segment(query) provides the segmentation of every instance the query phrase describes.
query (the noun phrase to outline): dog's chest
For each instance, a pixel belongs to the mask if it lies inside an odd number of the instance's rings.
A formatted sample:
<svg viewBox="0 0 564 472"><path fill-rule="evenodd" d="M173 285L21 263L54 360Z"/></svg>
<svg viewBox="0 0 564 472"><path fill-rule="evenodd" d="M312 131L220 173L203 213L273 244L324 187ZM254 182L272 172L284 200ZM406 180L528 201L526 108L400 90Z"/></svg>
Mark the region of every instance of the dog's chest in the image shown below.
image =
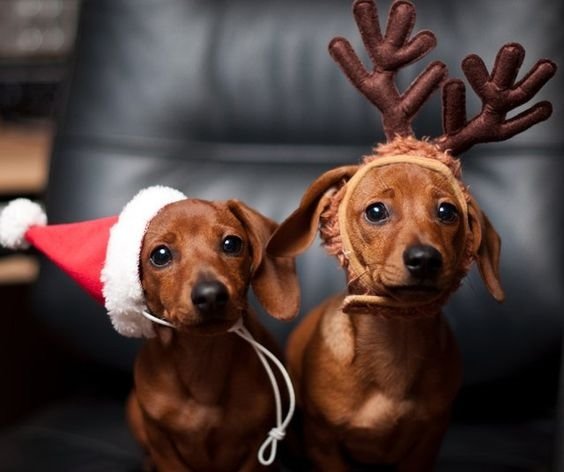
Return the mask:
<svg viewBox="0 0 564 472"><path fill-rule="evenodd" d="M427 335L424 340L417 339L419 330L411 330L407 333L402 332L401 327L379 321L371 332L363 324L349 330L339 329L328 332L327 325L334 324L338 314L325 319L323 347L329 352L334 362L325 364L323 374L319 369L308 371L309 376L315 380L307 384L315 410L323 415L328 424L334 426L352 457L365 462L393 462L431 429L445 420L459 385L459 361L453 339L446 325L438 320L436 328ZM341 340L347 331L350 353L345 355L326 339ZM437 339L433 343L427 339ZM371 320L370 329L375 321Z"/></svg>
<svg viewBox="0 0 564 472"><path fill-rule="evenodd" d="M196 470L228 470L235 464L240 464L255 456L261 441L265 438L270 427L274 426L275 421L272 394L266 379L261 383L254 377L243 373L225 382L220 392L208 393L202 397L179 386L170 384L152 385L150 396L143 395L143 387L136 388L141 406L145 414L151 421L146 423L146 427L152 428L156 425L155 434L165 434L168 441L172 442L180 458ZM232 438L239 438L234 444Z"/></svg>
<svg viewBox="0 0 564 472"><path fill-rule="evenodd" d="M449 401L443 403L428 401L421 397L407 398L394 398L380 392L375 392L367 396L365 400L351 416L343 429L343 442L351 456L361 461L376 462L395 462L399 458L428 431L444 420L450 407Z"/></svg>
<svg viewBox="0 0 564 472"><path fill-rule="evenodd" d="M256 412L262 410L268 413L268 407L261 403L260 393L255 412L252 411L253 406L247 404L245 409L226 410L224 406L208 406L196 401L187 401L175 413L177 418L172 422L166 423L160 422L160 427L165 428L167 440L173 443L176 452L183 462L190 465L191 470L206 470L211 472L238 469L240 464L256 461L256 454L260 446L261 441L265 439L268 429L263 416L255 416ZM238 438L234 443L233 438Z"/></svg>
<svg viewBox="0 0 564 472"><path fill-rule="evenodd" d="M351 383L355 385L357 394L350 405L348 423L351 429L371 430L377 435L392 435L396 429L409 430L411 425L424 425L446 415L459 387L459 365L456 357L457 352L452 345L445 350L426 349L416 356L408 349L408 355L384 352L368 354L368 359L362 359L362 353L358 353L359 360L352 363L350 371Z"/></svg>
<svg viewBox="0 0 564 472"><path fill-rule="evenodd" d="M413 400L403 399L395 399L378 392L370 395L356 410L349 420L349 429L362 429L367 430L380 431L384 434L400 422L404 422L408 418L413 418L420 415L423 416L421 410Z"/></svg>
<svg viewBox="0 0 564 472"><path fill-rule="evenodd" d="M219 431L225 434L243 434L245 429L252 430L262 425L270 419L274 420L272 393L267 379L262 379L243 370L236 375L232 375L214 389L199 390L193 386L183 386L177 379L174 385L167 382L159 387L152 385L150 396L142 396L140 400L145 411L152 419L172 432L198 436L207 435ZM144 390L138 386L137 390Z"/></svg>
<svg viewBox="0 0 564 472"><path fill-rule="evenodd" d="M408 396L396 398L380 391L376 391L366 396L365 400L358 405L352 412L347 422L346 430L358 430L369 431L378 436L392 435L395 430L408 428L412 425L424 425L447 413L450 407L449 400L441 401L427 400L426 396Z"/></svg>

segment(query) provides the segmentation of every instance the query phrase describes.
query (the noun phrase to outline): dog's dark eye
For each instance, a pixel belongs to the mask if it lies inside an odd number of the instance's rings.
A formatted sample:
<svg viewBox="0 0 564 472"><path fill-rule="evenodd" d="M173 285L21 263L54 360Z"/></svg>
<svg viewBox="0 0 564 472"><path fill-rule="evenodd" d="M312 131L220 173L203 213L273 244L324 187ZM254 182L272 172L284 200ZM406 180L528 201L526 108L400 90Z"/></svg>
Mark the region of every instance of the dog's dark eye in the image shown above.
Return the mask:
<svg viewBox="0 0 564 472"><path fill-rule="evenodd" d="M446 223L451 223L455 222L458 218L458 211L455 205L447 202L442 202L439 206L437 210L437 215L440 221Z"/></svg>
<svg viewBox="0 0 564 472"><path fill-rule="evenodd" d="M169 248L163 245L156 247L151 253L150 256L150 260L152 264L156 267L163 267L168 265L172 260L172 254Z"/></svg>
<svg viewBox="0 0 564 472"><path fill-rule="evenodd" d="M241 239L238 236L230 235L224 238L222 242L222 249L224 253L232 255L236 255L240 253L242 249L243 243Z"/></svg>
<svg viewBox="0 0 564 472"><path fill-rule="evenodd" d="M365 216L368 221L372 223L381 223L389 218L389 213L384 203L380 202L376 202L368 206L365 211Z"/></svg>

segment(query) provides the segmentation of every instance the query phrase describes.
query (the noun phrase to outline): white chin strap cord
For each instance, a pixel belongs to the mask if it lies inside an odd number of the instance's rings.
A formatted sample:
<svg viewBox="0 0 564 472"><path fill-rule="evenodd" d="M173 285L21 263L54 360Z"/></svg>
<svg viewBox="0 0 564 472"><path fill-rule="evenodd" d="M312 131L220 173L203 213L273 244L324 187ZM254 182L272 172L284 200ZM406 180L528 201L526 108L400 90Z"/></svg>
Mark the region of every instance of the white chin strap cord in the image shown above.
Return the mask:
<svg viewBox="0 0 564 472"><path fill-rule="evenodd" d="M292 382L288 373L283 365L278 358L256 340L244 325L241 317L228 331L237 335L252 345L268 376L272 386L275 401L276 415L276 426L269 431L268 436L261 446L258 452L258 459L261 465L268 466L272 464L276 457L278 441L284 440L286 430L293 416L295 409L295 394ZM285 382L289 398L289 407L285 418L282 420L282 400L279 386L272 368L269 363L269 360L278 368ZM141 311L144 317L158 324L175 329L174 325L145 311ZM268 449L270 452L266 458Z"/></svg>
<svg viewBox="0 0 564 472"><path fill-rule="evenodd" d="M263 443L258 452L258 459L261 464L266 466L270 465L274 462L276 455L278 441L284 440L286 429L290 422L295 410L295 395L291 379L285 368L278 358L262 345L254 339L251 334L243 324L241 317L229 331L236 334L251 344L264 367L272 386L275 400L276 412L276 420L277 426L270 430L267 438ZM289 407L285 418L282 421L282 401L279 386L273 371L268 361L269 359L278 369L282 375L288 391L289 401ZM265 459L265 454L270 447L270 454Z"/></svg>
<svg viewBox="0 0 564 472"><path fill-rule="evenodd" d="M175 329L175 326L169 322L163 319L157 317L145 310L141 311L141 313L144 317L153 322L157 324Z"/></svg>

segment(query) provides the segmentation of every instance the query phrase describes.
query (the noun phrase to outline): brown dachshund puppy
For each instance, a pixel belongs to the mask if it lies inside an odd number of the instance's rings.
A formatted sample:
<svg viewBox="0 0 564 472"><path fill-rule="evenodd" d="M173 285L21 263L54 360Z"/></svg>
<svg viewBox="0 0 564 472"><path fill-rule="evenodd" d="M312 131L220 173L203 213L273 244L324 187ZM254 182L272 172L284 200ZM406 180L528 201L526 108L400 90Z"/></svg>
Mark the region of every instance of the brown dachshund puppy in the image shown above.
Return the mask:
<svg viewBox="0 0 564 472"><path fill-rule="evenodd" d="M421 58L437 43L432 33L426 30L410 38L415 20L414 5L402 0L393 2L385 32L381 32L375 5L371 0L357 0L352 10L374 69L366 69L347 40L335 37L328 48L349 79L380 111L387 140L360 164L333 169L320 176L306 192L297 210L277 229L266 249L272 256L294 256L306 250L318 231L329 253L336 256L347 273L347 293L330 298L311 312L293 333L288 344L288 361L304 416L304 444L315 471L355 471L357 466L394 465L400 471L431 471L449 420L450 406L458 390L461 377L460 357L451 331L441 315L441 308L475 260L487 287L496 300L504 299L498 276L500 238L461 180L460 164L455 156L476 143L506 139L551 116L551 105L543 101L509 120L506 113L529 100L555 72L556 66L548 60L539 61L521 82L515 81L525 53L519 44L508 44L500 50L491 74L478 56L472 55L463 61L463 71L484 104L480 113L470 121L466 120L463 81L446 79L446 66L437 61L429 65L401 95L394 83L396 70ZM410 126L416 111L443 81L444 135L433 140L416 140Z"/></svg>
<svg viewBox="0 0 564 472"><path fill-rule="evenodd" d="M269 244L269 250L278 255L304 251L314 238L319 224L322 238L329 252L340 259L347 271L348 292L331 298L312 311L291 335L287 351L290 372L295 383L299 404L304 411L304 436L307 453L316 470L345 471L357 464L397 464L402 471L430 471L448 422L450 407L459 387L461 372L458 350L448 325L439 312L441 307L463 277L473 259L477 260L489 290L499 301L504 297L498 279L499 238L491 225L445 164L421 155L426 143L402 139L402 144L384 145L383 154L369 157L362 166L350 166L329 171L316 180L306 192L301 205L278 229Z"/></svg>
<svg viewBox="0 0 564 472"><path fill-rule="evenodd" d="M266 256L263 249L276 224L236 200L222 203L189 199L166 205L151 221L143 241L140 259L141 282L150 313L174 325L175 329L155 324L156 336L145 343L135 363L135 386L128 403L128 418L135 436L149 453L152 464L160 471L243 471L267 470L257 462L257 451L275 422L275 415L272 388L264 368L252 347L246 341L228 331L239 318L256 340L271 350L277 350L268 332L258 323L247 301L247 292L250 285L267 312L280 319L288 319L298 311L299 295L293 259Z"/></svg>

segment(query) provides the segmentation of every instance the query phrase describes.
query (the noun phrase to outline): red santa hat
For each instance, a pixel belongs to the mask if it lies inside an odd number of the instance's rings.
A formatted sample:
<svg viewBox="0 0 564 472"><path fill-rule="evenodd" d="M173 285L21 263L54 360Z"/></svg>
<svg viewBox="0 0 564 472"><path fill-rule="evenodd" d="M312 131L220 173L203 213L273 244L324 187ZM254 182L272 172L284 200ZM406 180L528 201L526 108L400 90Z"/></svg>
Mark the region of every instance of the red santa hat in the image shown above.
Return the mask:
<svg viewBox="0 0 564 472"><path fill-rule="evenodd" d="M114 328L121 334L130 337L151 337L155 335L151 321L141 314L146 308L139 273L139 259L143 238L150 222L164 206L187 198L183 193L169 187L154 186L142 190L125 206L119 215L71 224L47 225L46 215L38 204L26 199L17 199L8 204L0 215L0 245L13 249L25 249L31 245L44 254L69 275L92 296L106 307Z"/></svg>

